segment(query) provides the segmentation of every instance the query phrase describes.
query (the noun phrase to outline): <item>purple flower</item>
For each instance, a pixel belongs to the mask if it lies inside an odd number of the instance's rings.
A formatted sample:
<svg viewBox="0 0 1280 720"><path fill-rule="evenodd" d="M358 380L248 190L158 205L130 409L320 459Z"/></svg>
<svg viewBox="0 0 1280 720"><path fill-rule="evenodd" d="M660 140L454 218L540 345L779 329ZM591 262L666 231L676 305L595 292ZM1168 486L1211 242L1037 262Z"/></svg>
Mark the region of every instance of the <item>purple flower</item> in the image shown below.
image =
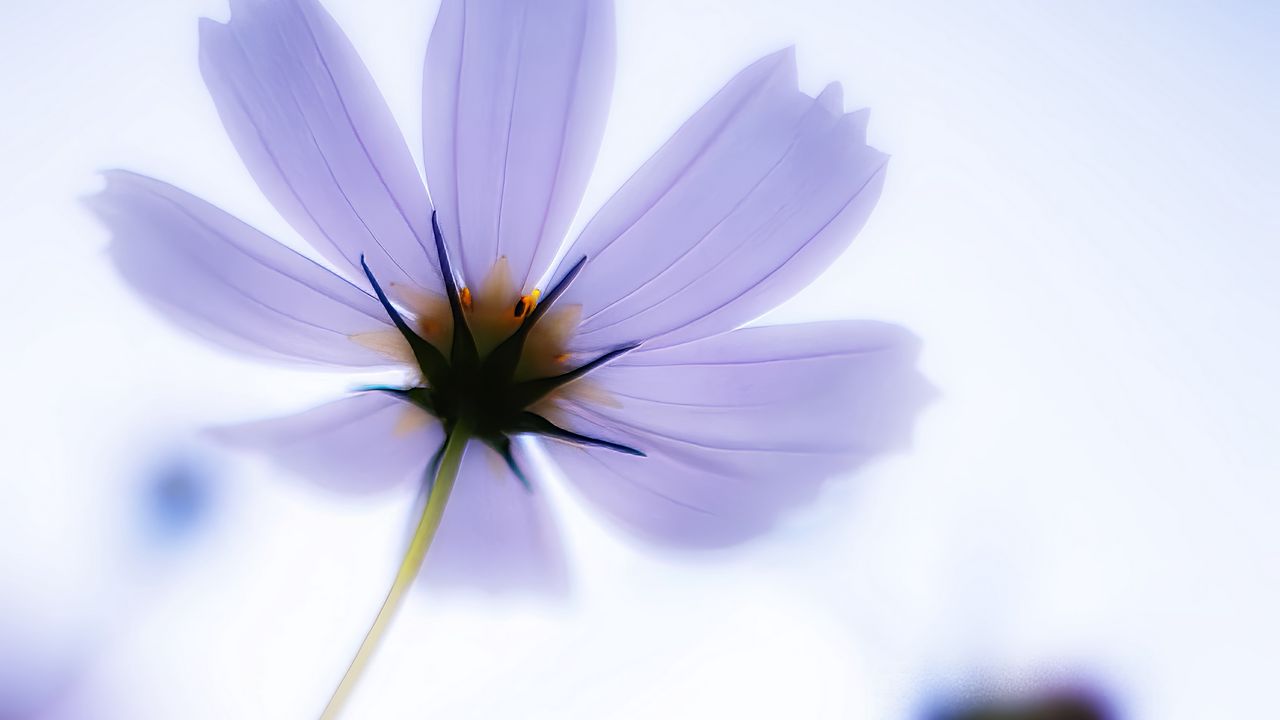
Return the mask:
<svg viewBox="0 0 1280 720"><path fill-rule="evenodd" d="M431 36L423 80L425 187L404 140L368 72L337 25L314 0L233 1L231 22L201 21L200 64L223 123L258 186L328 265L298 254L204 201L155 179L115 170L92 204L113 232L112 258L139 292L176 322L226 346L271 358L358 368L404 367L404 384L370 389L299 415L222 430L231 442L271 452L280 463L337 490L370 491L428 476L433 501L453 491L425 571L432 582L503 588L555 581L564 568L555 528L517 435L536 435L582 495L618 524L648 538L676 546L721 546L759 534L789 507L814 495L820 483L905 440L929 389L914 368L918 342L906 331L883 323L851 321L736 329L804 287L841 252L864 223L882 188L886 156L865 144L866 111L844 114L838 84L812 98L798 91L792 50L768 55L736 75L626 182L561 253L601 141L615 58L612 3L602 0L444 0Z"/></svg>

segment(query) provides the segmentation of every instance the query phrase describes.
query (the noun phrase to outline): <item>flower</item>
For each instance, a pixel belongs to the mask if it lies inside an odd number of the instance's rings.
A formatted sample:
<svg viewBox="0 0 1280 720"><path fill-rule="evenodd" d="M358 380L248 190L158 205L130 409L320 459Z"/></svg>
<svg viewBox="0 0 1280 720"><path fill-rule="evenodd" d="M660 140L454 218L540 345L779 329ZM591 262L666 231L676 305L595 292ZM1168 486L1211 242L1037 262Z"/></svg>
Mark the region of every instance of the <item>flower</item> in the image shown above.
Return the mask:
<svg viewBox="0 0 1280 720"><path fill-rule="evenodd" d="M812 496L823 481L903 442L929 390L914 367L918 341L908 332L880 322L842 322L739 328L805 286L847 246L879 198L887 157L865 143L866 112L844 113L838 84L811 98L798 90L793 51L777 52L745 68L701 108L612 196L561 253L603 135L614 65L613 4L605 0L444 0L430 38L425 67L423 109L425 186L387 106L347 38L315 0L233 0L230 23L200 23L200 66L222 121L257 185L328 266L292 250L226 213L164 182L125 171L108 171L106 189L90 201L112 232L111 257L139 293L182 326L234 349L278 359L359 368L404 367L405 384L368 389L296 416L224 429L226 440L270 452L284 465L341 490L372 491L415 478L457 476L425 573L436 583L456 582L497 589L557 579L563 567L552 521L517 435L537 435L579 493L618 524L648 538L680 547L733 544L766 530L785 509Z"/></svg>
<svg viewBox="0 0 1280 720"><path fill-rule="evenodd" d="M237 350L279 359L367 369L402 363L412 376L405 392L362 392L300 415L227 429L226 439L273 452L281 463L332 487L367 492L419 477L444 437L418 382L424 374L372 285L378 281L416 332L446 354L454 338L441 260L452 260L462 289L457 293L481 356L518 328L530 331L514 377L523 381L610 359L580 381L557 386L530 408L562 431L528 418L489 439L504 454L514 433L550 435L549 451L581 493L622 526L664 543L705 546L736 542L764 530L787 506L812 494L819 482L903 441L928 388L913 368L918 342L898 327L867 321L737 328L802 288L848 245L879 196L887 157L865 144L866 111L843 114L838 83L813 99L797 90L793 51L776 52L744 69L678 130L593 217L552 274L564 293L538 301L537 283L563 242L600 144L612 79L614 45L611 3L582 0L516 3L445 0L430 38L424 85L424 158L446 254L436 252L432 205L400 131L362 62L333 19L314 0L238 1L229 24L201 21L200 66L221 117L256 183L334 272L170 184L125 171L107 171L107 188L90 202L112 231L111 257L135 290L183 327ZM432 561L449 579L494 587L536 579L559 566L543 501L474 447L467 458Z"/></svg>

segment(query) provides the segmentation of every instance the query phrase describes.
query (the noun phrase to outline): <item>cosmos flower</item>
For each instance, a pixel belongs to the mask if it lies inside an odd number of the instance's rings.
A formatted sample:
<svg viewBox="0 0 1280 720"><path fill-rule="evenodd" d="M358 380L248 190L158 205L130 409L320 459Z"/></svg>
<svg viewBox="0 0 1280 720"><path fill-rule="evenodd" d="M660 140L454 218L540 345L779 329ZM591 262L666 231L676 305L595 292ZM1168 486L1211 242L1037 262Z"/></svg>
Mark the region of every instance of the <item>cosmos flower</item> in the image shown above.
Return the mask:
<svg viewBox="0 0 1280 720"><path fill-rule="evenodd" d="M274 359L366 369L403 368L403 384L369 388L300 415L225 429L224 439L270 453L283 465L336 490L366 492L416 480L431 488L400 587L412 578L434 532L427 580L499 589L558 581L564 571L557 535L520 435L538 438L579 494L620 526L667 545L701 547L733 544L763 532L790 507L813 496L821 483L904 441L928 388L914 368L918 342L907 331L883 323L849 321L739 328L795 293L828 266L862 226L881 192L887 157L865 143L866 112L844 113L838 84L813 97L798 91L793 51L780 51L747 66L705 104L566 242L602 138L614 69L613 10L608 0L444 0L429 41L423 87L424 185L403 136L364 65L336 23L314 0L232 0L231 21L200 23L200 65L221 119L256 183L322 260L299 254L197 197L163 182L126 171L108 171L106 189L90 201L112 232L111 257L133 288L178 324L224 346Z"/></svg>

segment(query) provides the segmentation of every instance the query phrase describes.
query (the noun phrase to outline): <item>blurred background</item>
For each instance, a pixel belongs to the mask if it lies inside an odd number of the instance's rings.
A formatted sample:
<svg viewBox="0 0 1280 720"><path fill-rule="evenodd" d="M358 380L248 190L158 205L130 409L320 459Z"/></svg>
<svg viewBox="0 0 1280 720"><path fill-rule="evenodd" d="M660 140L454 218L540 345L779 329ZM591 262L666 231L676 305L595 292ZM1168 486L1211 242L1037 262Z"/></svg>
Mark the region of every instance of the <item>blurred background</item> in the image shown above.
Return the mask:
<svg viewBox="0 0 1280 720"><path fill-rule="evenodd" d="M872 106L871 142L894 156L882 202L853 246L820 280L765 320L865 317L902 323L924 338L923 369L943 395L920 419L913 449L838 482L773 534L731 552L662 555L613 532L559 487L550 489L566 533L574 591L560 601L414 593L353 704L351 718L844 718L946 720L986 717L1216 718L1273 716L1280 641L1279 341L1276 317L1280 302L1280 5L1266 2L878 3L844 0L618 0L619 59L611 123L579 223L734 71L766 52L795 42L805 90L841 80L848 108ZM227 18L223 0L7 3L0 31L0 234L4 243L0 504L0 719L315 717L387 590L409 520L412 493L345 501L200 440L202 427L306 408L352 387L352 378L262 365L227 355L173 329L132 297L108 265L105 235L77 199L100 188L99 169L125 166L181 185L290 243L297 238L259 194L223 133L196 69L196 17ZM325 0L378 79L414 150L418 148L421 62L436 2Z"/></svg>

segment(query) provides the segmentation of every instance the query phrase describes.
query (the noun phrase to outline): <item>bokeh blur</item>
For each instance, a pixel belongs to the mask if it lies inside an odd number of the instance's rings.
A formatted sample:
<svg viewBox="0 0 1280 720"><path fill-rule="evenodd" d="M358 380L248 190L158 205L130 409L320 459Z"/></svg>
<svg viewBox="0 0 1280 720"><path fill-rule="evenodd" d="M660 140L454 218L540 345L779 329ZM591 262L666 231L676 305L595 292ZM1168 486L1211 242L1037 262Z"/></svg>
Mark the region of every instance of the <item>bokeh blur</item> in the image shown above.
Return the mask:
<svg viewBox="0 0 1280 720"><path fill-rule="evenodd" d="M615 99L600 160L579 223L735 70L772 49L795 43L805 90L841 80L848 108L872 106L871 142L894 156L882 202L856 244L815 284L764 320L866 317L904 324L924 338L923 368L943 395L924 415L912 449L840 481L771 535L731 552L661 554L613 532L559 486L549 489L565 528L574 588L567 600L414 593L352 707L351 718L868 718L872 720L1270 717L1280 636L1280 504L1280 344L1275 317L1280 304L1280 4L1256 1L1046 3L822 0L618 0L619 52ZM259 194L223 133L196 66L196 18L228 16L224 0L55 0L6 4L0 36L0 230L4 245L0 506L0 720L316 717L373 615L396 565L414 500L412 491L349 501L206 442L202 427L304 408L350 388L351 377L265 366L225 354L173 329L128 293L105 257L106 235L77 200L99 188L98 170L124 166L177 183L293 245L298 239ZM418 154L421 62L436 2L325 0L366 60Z"/></svg>

